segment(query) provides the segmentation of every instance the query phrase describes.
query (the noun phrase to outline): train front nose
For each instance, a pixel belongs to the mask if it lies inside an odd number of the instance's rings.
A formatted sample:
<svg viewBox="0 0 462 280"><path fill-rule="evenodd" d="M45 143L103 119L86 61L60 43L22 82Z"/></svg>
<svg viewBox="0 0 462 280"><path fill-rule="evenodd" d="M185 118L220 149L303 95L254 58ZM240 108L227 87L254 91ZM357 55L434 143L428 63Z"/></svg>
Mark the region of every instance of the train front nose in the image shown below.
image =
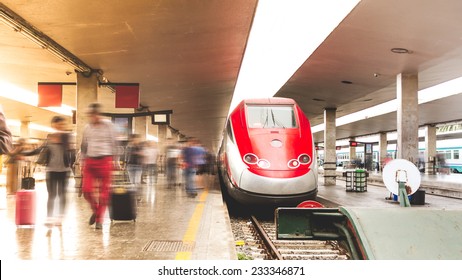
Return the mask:
<svg viewBox="0 0 462 280"><path fill-rule="evenodd" d="M298 176L293 176L298 173L291 171L270 171L272 170L257 174L249 170L244 170L241 174L239 182L240 188L249 192L273 195L287 195L304 193L314 188L312 186L317 186L316 173L314 170L307 171Z"/></svg>

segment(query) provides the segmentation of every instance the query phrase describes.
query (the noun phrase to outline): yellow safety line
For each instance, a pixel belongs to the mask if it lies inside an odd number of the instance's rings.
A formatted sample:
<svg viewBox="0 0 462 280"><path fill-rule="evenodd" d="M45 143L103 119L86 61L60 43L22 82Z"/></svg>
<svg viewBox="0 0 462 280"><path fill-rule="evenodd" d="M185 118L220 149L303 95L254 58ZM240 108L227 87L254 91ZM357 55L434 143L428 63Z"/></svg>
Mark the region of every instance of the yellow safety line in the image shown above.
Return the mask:
<svg viewBox="0 0 462 280"><path fill-rule="evenodd" d="M205 205L204 204L206 200L208 194L208 190L206 188L199 197L199 203L196 207L194 212L189 222L189 224L183 238L183 243L190 243L195 241L197 233ZM190 260L193 252L178 252L176 255L175 260Z"/></svg>

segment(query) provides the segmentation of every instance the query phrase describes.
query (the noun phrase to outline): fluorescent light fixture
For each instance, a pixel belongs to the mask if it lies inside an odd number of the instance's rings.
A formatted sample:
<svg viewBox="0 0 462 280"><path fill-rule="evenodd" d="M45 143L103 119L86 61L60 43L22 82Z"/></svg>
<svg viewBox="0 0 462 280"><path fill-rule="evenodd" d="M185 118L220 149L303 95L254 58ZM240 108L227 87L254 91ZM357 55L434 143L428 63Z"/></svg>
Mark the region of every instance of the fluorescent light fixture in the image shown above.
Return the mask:
<svg viewBox="0 0 462 280"><path fill-rule="evenodd" d="M22 103L37 107L38 101L38 94L21 88L8 82L0 80L0 97L2 97ZM64 104L60 107L40 107L42 109L54 112L60 114L68 116L72 116L72 112L75 108Z"/></svg>
<svg viewBox="0 0 462 280"><path fill-rule="evenodd" d="M462 93L462 77L457 78L437 85L418 91L418 104L422 104L443 98L455 95ZM341 126L346 124L389 113L397 111L398 103L397 99L389 101L360 111L359 111L336 119L336 126ZM312 127L312 132L314 133L322 131L326 128L324 124L320 124Z"/></svg>
<svg viewBox="0 0 462 280"><path fill-rule="evenodd" d="M230 108L230 112L243 98L264 98L274 96L278 91L326 38L351 11L359 2L359 0L330 0L318 1L296 0L289 1L271 0L260 0L258 4L246 48Z"/></svg>

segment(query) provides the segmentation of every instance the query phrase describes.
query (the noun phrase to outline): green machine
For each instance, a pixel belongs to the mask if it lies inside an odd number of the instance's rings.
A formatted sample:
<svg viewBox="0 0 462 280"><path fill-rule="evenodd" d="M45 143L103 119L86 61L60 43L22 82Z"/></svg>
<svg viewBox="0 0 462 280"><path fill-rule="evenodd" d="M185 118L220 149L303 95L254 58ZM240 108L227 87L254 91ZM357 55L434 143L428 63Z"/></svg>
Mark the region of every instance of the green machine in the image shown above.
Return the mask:
<svg viewBox="0 0 462 280"><path fill-rule="evenodd" d="M278 239L307 240L335 240L348 252L351 259L366 260L378 259L383 260L462 260L462 210L450 210L410 207L388 208L360 208L340 207L338 208L277 208L275 214L275 219Z"/></svg>
<svg viewBox="0 0 462 280"><path fill-rule="evenodd" d="M452 210L411 207L408 197L417 191L420 185L420 173L415 165L406 160L396 159L386 165L383 171L383 180L388 190L399 197L400 207L396 208L350 207L328 208L319 207L303 208L277 208L275 214L275 219L278 239L294 239L335 240L348 254L351 259L412 260L462 260L462 210Z"/></svg>

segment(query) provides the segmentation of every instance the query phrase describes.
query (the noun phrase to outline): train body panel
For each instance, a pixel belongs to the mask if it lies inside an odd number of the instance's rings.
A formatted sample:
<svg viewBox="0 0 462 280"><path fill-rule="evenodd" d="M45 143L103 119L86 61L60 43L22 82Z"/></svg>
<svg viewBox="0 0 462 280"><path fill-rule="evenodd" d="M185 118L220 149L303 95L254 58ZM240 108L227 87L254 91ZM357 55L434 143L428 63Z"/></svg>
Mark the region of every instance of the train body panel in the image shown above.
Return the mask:
<svg viewBox="0 0 462 280"><path fill-rule="evenodd" d="M301 110L292 99L280 98L268 98L270 99L248 100L242 101L230 115L228 119L219 156L220 175L228 193L237 201L247 204L278 204L283 205L287 202L301 201L315 198L317 193L317 165L314 153L314 145L309 122Z"/></svg>
<svg viewBox="0 0 462 280"><path fill-rule="evenodd" d="M311 171L304 175L296 177L286 178L279 178L260 176L248 171L249 170L244 170L241 174L239 182L239 186L246 186L245 190L256 194L277 195L294 195L306 193L306 186L311 186L317 184L317 180L316 175Z"/></svg>

